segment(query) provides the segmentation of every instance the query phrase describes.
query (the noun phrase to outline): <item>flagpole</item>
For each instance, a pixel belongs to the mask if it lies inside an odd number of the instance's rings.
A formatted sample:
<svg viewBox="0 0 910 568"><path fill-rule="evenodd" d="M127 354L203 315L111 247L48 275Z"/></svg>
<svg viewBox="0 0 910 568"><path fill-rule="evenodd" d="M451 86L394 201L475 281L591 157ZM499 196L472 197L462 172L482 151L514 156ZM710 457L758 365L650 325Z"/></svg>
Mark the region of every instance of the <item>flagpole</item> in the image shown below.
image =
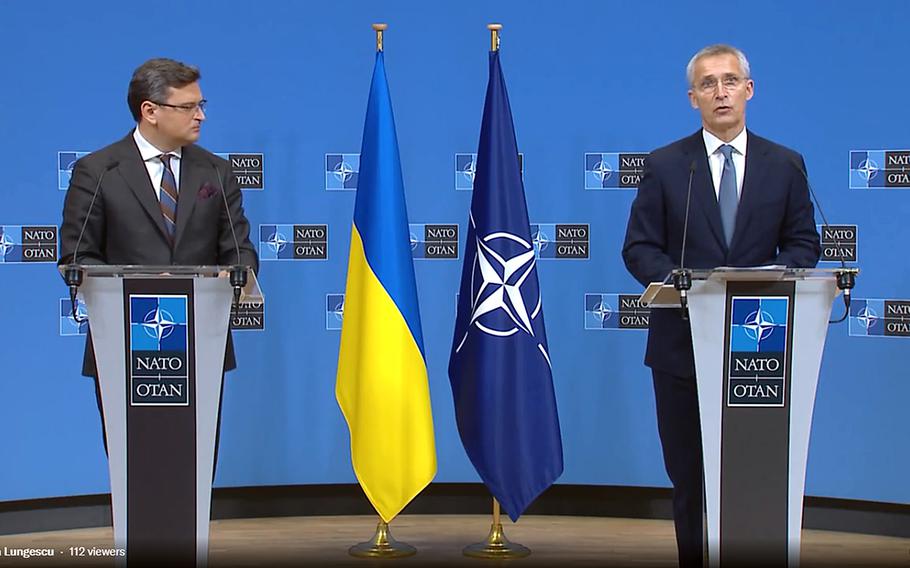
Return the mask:
<svg viewBox="0 0 910 568"><path fill-rule="evenodd" d="M367 558L397 558L408 557L416 554L416 548L406 543L400 542L394 539L391 534L388 523L380 517L373 537L368 541L362 542L349 548L349 554L354 557ZM383 52L383 33L389 26L384 23L373 23L372 28L376 34L376 49L378 53Z"/></svg>
<svg viewBox="0 0 910 568"><path fill-rule="evenodd" d="M509 541L506 537L501 523L500 506L498 501L494 496L493 500L492 525L486 541L467 546L462 550L465 556L476 558L521 558L530 555L531 550L520 544ZM500 47L500 32L503 26L497 23L492 23L487 26L491 33L491 51L498 52Z"/></svg>

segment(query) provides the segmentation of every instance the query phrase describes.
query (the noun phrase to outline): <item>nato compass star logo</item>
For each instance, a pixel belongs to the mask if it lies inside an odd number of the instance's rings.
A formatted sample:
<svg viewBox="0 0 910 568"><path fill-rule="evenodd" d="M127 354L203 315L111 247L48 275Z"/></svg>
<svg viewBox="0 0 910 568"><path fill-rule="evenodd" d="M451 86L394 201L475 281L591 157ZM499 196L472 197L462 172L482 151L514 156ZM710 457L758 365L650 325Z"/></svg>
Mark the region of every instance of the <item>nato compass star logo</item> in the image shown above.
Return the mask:
<svg viewBox="0 0 910 568"><path fill-rule="evenodd" d="M866 305L857 315L855 319L867 330L871 329L875 324L878 318L878 315L874 309Z"/></svg>
<svg viewBox="0 0 910 568"><path fill-rule="evenodd" d="M5 233L0 234L0 258L7 256L7 254L15 248L15 243L11 237Z"/></svg>
<svg viewBox="0 0 910 568"><path fill-rule="evenodd" d="M353 169L351 165L346 162L342 160L340 163L338 163L333 171L336 179L343 184L351 179L355 170Z"/></svg>
<svg viewBox="0 0 910 568"><path fill-rule="evenodd" d="M768 312L759 309L747 315L745 320L742 326L747 336L758 343L767 338L771 335L775 328L782 327L781 325L775 323L772 317Z"/></svg>
<svg viewBox="0 0 910 568"><path fill-rule="evenodd" d="M532 322L541 313L541 298L538 286L528 284L535 281L536 256L533 244L514 234L502 231L476 237L476 256L471 275L472 292L471 316L468 328L456 351L460 351L473 326L488 336L504 338L523 333L537 340ZM549 355L541 342L537 341L538 346L549 366ZM476 227L471 216L471 225Z"/></svg>
<svg viewBox="0 0 910 568"><path fill-rule="evenodd" d="M879 171L879 167L877 163L873 160L871 158L867 158L861 162L859 166L856 170L859 174L864 180L868 181Z"/></svg>
<svg viewBox="0 0 910 568"><path fill-rule="evenodd" d="M603 302L598 302L592 311L592 313L601 323L607 320L612 317L613 311L611 307Z"/></svg>
<svg viewBox="0 0 910 568"><path fill-rule="evenodd" d="M173 331L174 327L177 323L169 312L160 308L156 308L146 314L142 326L145 331L150 337L155 339L159 342L170 335Z"/></svg>
<svg viewBox="0 0 910 568"><path fill-rule="evenodd" d="M532 238L534 249L538 255L547 248L550 242L545 233L539 227L535 233Z"/></svg>
<svg viewBox="0 0 910 568"><path fill-rule="evenodd" d="M412 251L416 250L420 242L421 242L417 235L413 231L409 231L409 237L410 247Z"/></svg>
<svg viewBox="0 0 910 568"><path fill-rule="evenodd" d="M613 170L610 165L605 162L601 159L595 166L591 171L592 171L602 184L612 176Z"/></svg>
<svg viewBox="0 0 910 568"><path fill-rule="evenodd" d="M287 239L281 232L275 231L268 239L266 242L270 249L276 254L283 251L289 241Z"/></svg>

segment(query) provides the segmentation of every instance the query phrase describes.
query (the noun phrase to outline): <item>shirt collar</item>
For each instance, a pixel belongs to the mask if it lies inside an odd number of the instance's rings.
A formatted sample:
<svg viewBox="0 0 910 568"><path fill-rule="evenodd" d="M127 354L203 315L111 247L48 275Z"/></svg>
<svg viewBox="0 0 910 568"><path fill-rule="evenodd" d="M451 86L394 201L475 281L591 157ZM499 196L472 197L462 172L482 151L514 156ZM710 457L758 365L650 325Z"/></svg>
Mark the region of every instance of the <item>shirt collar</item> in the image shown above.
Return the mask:
<svg viewBox="0 0 910 568"><path fill-rule="evenodd" d="M141 133L138 127L133 130L133 138L139 150L141 156L144 162L147 162L153 159L157 159L163 152L150 143ZM179 160L182 158L182 148L179 148L166 154L175 157Z"/></svg>
<svg viewBox="0 0 910 568"><path fill-rule="evenodd" d="M746 156L747 140L747 132L745 128L731 141L727 143L721 140L710 132L703 128L703 137L708 157L717 152L721 145L728 144L733 147L736 152L743 156Z"/></svg>

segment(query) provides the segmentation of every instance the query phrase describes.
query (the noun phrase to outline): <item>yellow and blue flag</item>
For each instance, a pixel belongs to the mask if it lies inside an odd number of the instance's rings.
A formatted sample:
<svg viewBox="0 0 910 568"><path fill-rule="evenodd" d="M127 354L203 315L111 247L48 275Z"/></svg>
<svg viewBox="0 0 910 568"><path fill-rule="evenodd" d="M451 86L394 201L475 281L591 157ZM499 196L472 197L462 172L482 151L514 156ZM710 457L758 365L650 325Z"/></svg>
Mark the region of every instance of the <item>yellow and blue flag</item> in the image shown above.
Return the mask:
<svg viewBox="0 0 910 568"><path fill-rule="evenodd" d="M358 480L368 498L383 519L390 522L434 477L437 465L430 398L402 175L395 128L382 51L376 57L364 128L357 193L354 211L336 387L336 397L350 430L352 462Z"/></svg>
<svg viewBox="0 0 910 568"><path fill-rule="evenodd" d="M449 369L459 433L468 456L491 492L514 522L541 492L551 485L563 472L562 444L537 271L512 116L498 51L490 53L489 79L481 127L457 315Z"/></svg>

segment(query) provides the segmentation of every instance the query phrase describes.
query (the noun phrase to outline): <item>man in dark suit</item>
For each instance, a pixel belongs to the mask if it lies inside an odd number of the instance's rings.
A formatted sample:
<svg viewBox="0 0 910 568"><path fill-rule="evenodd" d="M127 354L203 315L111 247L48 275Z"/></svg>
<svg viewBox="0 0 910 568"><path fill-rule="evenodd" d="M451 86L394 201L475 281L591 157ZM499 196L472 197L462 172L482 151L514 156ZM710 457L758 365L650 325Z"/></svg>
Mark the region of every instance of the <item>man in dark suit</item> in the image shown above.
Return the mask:
<svg viewBox="0 0 910 568"><path fill-rule="evenodd" d="M196 145L205 116L205 102L199 85L200 73L198 69L170 59L151 59L135 70L129 86L127 103L138 126L121 140L76 161L65 201L61 231L61 264L165 265L233 265L239 262L229 217L240 249L239 263L258 270L258 257L249 239L250 226L243 212L241 192L233 179L227 162ZM101 406L91 339L88 335L83 366L83 376L95 377L99 411ZM228 334L224 371L236 368L233 347ZM92 206L93 195L100 179L101 184ZM84 233L75 251L84 224Z"/></svg>
<svg viewBox="0 0 910 568"><path fill-rule="evenodd" d="M692 172L692 192L685 260L688 268L712 268L720 266L756 266L774 264L792 267L814 267L821 251L801 155L756 135L745 129L745 106L755 91L747 59L736 47L715 44L698 52L687 65L688 93L692 106L700 111L703 127L699 132L652 152L646 160L636 199L632 206L622 253L627 269L643 285L662 280L680 264L689 176ZM652 370L658 425L666 469L673 485L673 507L680 566L701 566L703 562L703 461L691 331L678 309L652 309L645 362Z"/></svg>

